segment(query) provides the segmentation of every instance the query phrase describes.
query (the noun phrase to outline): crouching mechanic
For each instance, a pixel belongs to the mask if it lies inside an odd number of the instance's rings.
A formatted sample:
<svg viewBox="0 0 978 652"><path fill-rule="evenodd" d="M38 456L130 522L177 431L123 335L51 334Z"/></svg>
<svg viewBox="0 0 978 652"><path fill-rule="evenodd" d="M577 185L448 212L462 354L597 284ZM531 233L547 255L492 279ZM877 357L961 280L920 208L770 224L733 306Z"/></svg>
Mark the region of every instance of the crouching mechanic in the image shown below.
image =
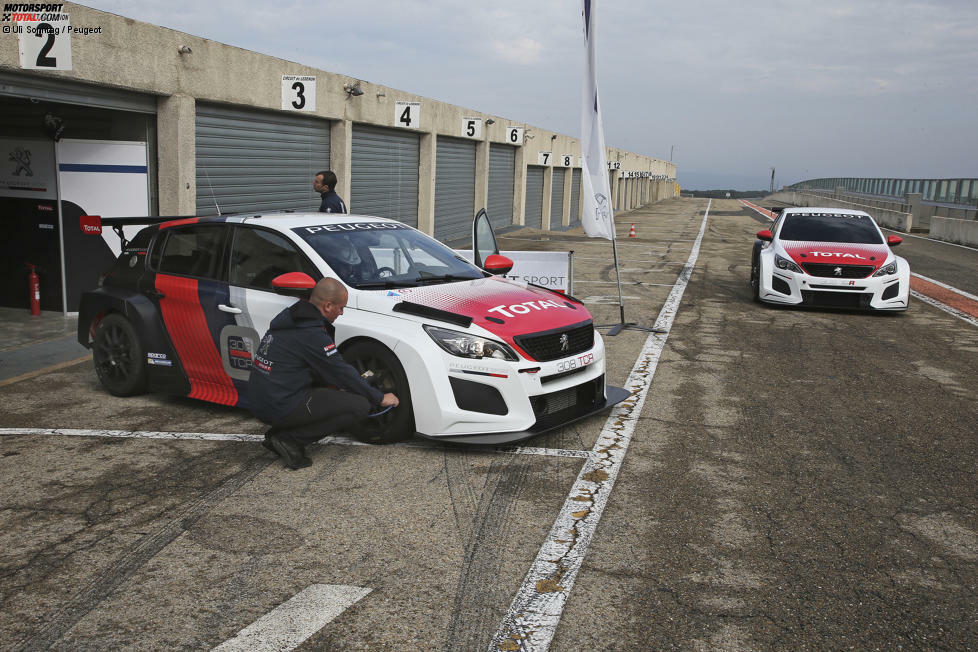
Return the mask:
<svg viewBox="0 0 978 652"><path fill-rule="evenodd" d="M347 289L335 279L325 278L317 283L308 300L300 300L284 310L273 319L256 352L248 386L249 400L253 414L271 427L265 436L264 446L279 455L288 468L296 469L312 465L304 447L329 434L345 428L368 416L372 408L397 406L400 400L392 393L383 393L366 382L355 369L343 359L335 345L333 321L342 314L348 299Z"/></svg>

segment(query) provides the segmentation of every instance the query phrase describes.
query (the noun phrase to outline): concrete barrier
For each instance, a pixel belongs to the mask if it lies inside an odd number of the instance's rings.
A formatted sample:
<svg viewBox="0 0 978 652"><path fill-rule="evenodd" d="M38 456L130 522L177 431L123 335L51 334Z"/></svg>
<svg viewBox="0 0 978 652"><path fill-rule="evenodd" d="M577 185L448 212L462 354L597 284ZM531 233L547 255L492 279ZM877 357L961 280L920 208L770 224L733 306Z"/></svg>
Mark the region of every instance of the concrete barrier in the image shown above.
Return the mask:
<svg viewBox="0 0 978 652"><path fill-rule="evenodd" d="M978 247L978 221L939 217L931 217L930 237L939 240Z"/></svg>
<svg viewBox="0 0 978 652"><path fill-rule="evenodd" d="M863 211L871 215L883 227L907 233L911 232L913 221L913 215L909 213L833 199L822 194L800 191L782 191L769 196L767 199L790 204L796 206L810 206L840 208Z"/></svg>

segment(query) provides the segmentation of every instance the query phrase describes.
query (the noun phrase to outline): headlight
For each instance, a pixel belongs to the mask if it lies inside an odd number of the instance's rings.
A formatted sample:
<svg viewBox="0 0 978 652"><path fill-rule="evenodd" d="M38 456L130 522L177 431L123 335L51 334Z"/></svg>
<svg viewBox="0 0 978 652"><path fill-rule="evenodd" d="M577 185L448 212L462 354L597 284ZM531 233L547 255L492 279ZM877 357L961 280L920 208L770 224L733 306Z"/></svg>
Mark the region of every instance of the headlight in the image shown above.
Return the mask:
<svg viewBox="0 0 978 652"><path fill-rule="evenodd" d="M894 261L882 267L876 272L871 276L875 277L879 277L896 274L897 272L897 263L898 262Z"/></svg>
<svg viewBox="0 0 978 652"><path fill-rule="evenodd" d="M781 269L786 269L795 272L800 273L804 273L802 269L798 265L791 261L776 254L775 259L776 266Z"/></svg>
<svg viewBox="0 0 978 652"><path fill-rule="evenodd" d="M425 325L424 329L431 338L445 351L456 356L470 358L491 358L516 362L519 359L513 349L506 344L466 333Z"/></svg>

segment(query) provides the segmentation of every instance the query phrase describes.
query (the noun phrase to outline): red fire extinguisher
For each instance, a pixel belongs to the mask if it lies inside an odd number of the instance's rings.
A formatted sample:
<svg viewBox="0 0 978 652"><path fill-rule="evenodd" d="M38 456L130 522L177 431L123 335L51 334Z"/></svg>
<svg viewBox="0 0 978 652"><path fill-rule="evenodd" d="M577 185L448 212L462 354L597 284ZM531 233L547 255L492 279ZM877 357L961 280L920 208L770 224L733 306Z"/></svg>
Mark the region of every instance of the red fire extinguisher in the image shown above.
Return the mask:
<svg viewBox="0 0 978 652"><path fill-rule="evenodd" d="M32 315L40 315L41 311L40 306L40 293L39 278L35 270L35 264L27 263L29 274L28 281L30 305L30 311Z"/></svg>

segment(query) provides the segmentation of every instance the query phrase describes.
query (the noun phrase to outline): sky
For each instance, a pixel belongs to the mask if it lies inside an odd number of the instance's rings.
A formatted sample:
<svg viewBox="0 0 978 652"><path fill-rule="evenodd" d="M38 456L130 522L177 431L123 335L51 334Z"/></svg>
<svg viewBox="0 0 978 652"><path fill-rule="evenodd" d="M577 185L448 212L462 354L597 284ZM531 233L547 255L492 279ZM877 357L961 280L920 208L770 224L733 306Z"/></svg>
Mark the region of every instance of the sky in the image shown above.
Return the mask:
<svg viewBox="0 0 978 652"><path fill-rule="evenodd" d="M683 189L767 189L773 167L777 186L817 177L978 178L978 3L974 0L785 0L687 0L680 2L591 0L596 12L597 72L607 146L675 162ZM81 4L198 36L566 134L579 136L584 50L580 0L496 0L480 3L461 0L257 1L206 3L197 1L85 0Z"/></svg>

